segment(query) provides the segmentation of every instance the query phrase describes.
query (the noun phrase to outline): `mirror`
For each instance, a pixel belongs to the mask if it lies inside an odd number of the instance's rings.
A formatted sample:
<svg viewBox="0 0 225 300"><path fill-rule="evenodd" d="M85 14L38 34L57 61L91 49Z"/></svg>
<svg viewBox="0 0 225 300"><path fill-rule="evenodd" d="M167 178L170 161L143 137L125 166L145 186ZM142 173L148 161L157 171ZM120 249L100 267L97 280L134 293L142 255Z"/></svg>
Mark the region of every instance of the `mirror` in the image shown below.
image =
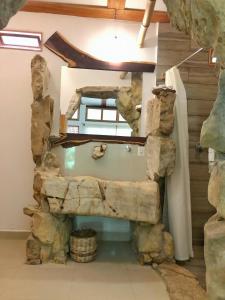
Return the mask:
<svg viewBox="0 0 225 300"><path fill-rule="evenodd" d="M136 72L130 73L123 73L116 71L93 70L69 68L64 66L61 73L61 92L60 101L61 121L63 120L64 133L96 135L125 136L141 136L141 130L143 126L143 120L141 112L141 107L143 103L143 98L151 100L151 86L148 93L143 88L143 81L149 80L150 87L152 82L152 74L148 73L140 73Z"/></svg>

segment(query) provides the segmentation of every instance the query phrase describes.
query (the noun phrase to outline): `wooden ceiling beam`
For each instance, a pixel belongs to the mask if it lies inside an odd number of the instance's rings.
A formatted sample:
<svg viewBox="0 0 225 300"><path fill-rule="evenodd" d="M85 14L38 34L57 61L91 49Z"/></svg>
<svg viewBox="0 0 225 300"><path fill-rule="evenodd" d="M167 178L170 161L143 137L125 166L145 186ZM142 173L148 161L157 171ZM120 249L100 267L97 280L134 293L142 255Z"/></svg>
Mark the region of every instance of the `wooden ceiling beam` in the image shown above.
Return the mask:
<svg viewBox="0 0 225 300"><path fill-rule="evenodd" d="M117 9L115 10L121 9L125 9L125 4L126 0L108 0L107 3L107 7L110 8Z"/></svg>
<svg viewBox="0 0 225 300"><path fill-rule="evenodd" d="M87 5L81 5L65 3L53 2L33 1L29 1L22 7L21 11L29 12L42 13L47 13L65 15L84 17L99 18L114 19L115 17L115 11L114 9L110 9L106 7Z"/></svg>
<svg viewBox="0 0 225 300"><path fill-rule="evenodd" d="M117 10L116 17L116 19L121 20L134 21L138 22L142 22L144 15L144 10L125 9L123 10ZM156 22L163 23L169 23L170 21L168 14L165 12L158 11L154 11L154 12L151 19L151 23L158 23Z"/></svg>
<svg viewBox="0 0 225 300"><path fill-rule="evenodd" d="M70 4L55 2L32 1L28 1L25 5L21 10L27 12L46 13L75 16L83 17L96 18L114 19L131 21L138 22L142 22L144 14L144 10L130 9L124 9L126 8L119 9L115 9L116 1L121 8L122 2L126 2L121 0L117 1L109 0L107 4L115 7L111 8L99 6L84 5ZM156 23L156 22L165 23L169 23L169 18L167 13L163 12L155 11L153 14L151 22Z"/></svg>

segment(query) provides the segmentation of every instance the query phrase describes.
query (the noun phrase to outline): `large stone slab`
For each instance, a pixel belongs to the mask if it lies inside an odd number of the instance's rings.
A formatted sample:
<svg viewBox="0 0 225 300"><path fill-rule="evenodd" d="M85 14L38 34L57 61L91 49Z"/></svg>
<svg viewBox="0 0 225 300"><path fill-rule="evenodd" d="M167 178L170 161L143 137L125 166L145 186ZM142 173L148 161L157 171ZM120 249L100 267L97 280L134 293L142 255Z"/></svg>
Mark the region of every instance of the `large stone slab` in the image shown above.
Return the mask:
<svg viewBox="0 0 225 300"><path fill-rule="evenodd" d="M216 215L212 216L206 224L204 229L205 239L204 248L206 267L206 279L207 285L208 299L213 300L221 300L225 299L225 254L224 256L225 250L225 221Z"/></svg>
<svg viewBox="0 0 225 300"><path fill-rule="evenodd" d="M25 4L26 0L1 0L0 3L0 30L4 28L7 24L10 18L14 15L15 15L18 10Z"/></svg>
<svg viewBox="0 0 225 300"><path fill-rule="evenodd" d="M211 148L219 152L225 152L225 96L225 70L222 70L220 74L219 87L218 95L211 112L209 117L208 118L203 124L201 132L200 142L203 147L206 147Z"/></svg>
<svg viewBox="0 0 225 300"><path fill-rule="evenodd" d="M155 224L159 221L160 215L160 211L159 188L158 183L149 180L139 182L117 181L109 181L91 177L61 177L53 176L43 179L42 194L48 198L51 213L64 214L89 215L94 215L125 219L129 220L146 222L151 224Z"/></svg>
<svg viewBox="0 0 225 300"><path fill-rule="evenodd" d="M167 287L167 292L168 290L170 300L206 300L208 299L205 291L200 285L195 275L186 269L174 263L164 263L158 266L157 270L163 279Z"/></svg>
<svg viewBox="0 0 225 300"><path fill-rule="evenodd" d="M152 136L148 136L146 146L145 145L147 160L147 173L148 177L152 180L158 180L160 176L161 177L169 176L173 173L175 165L176 151L176 147L174 142L171 138Z"/></svg>
<svg viewBox="0 0 225 300"><path fill-rule="evenodd" d="M213 166L211 170L211 174L209 182L208 191L208 198L209 202L217 209L217 214L225 219L225 161L216 161Z"/></svg>
<svg viewBox="0 0 225 300"><path fill-rule="evenodd" d="M176 96L175 91L170 89L160 88L156 89L154 89L153 92L156 96L156 97L148 102L147 111L147 130L146 135L154 135L158 136L163 135L168 136L172 133L174 125L174 104Z"/></svg>

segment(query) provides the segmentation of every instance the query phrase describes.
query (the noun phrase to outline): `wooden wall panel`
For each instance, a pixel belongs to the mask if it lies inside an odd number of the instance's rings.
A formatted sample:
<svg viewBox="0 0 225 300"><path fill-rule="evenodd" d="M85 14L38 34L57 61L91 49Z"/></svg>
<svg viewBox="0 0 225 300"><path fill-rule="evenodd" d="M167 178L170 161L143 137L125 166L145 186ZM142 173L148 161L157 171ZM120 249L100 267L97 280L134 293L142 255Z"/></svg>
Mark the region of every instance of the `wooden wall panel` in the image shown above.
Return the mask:
<svg viewBox="0 0 225 300"><path fill-rule="evenodd" d="M208 182L209 178L208 167L208 152L206 148L201 152L196 151L196 146L199 142L202 123L208 116L212 108L217 92L217 88L218 72L215 68L208 65L208 53L204 51L198 54L179 68L181 76L185 86L188 100L189 145L190 182L191 193L192 211L193 241L196 244L202 244L204 239L203 230L204 225L207 220L215 211L213 207L209 203L207 199ZM169 24L159 24L159 37L158 62L156 72L158 84L162 84L162 74L171 67L178 63L195 51L198 46L191 41L190 37L178 32L171 28Z"/></svg>

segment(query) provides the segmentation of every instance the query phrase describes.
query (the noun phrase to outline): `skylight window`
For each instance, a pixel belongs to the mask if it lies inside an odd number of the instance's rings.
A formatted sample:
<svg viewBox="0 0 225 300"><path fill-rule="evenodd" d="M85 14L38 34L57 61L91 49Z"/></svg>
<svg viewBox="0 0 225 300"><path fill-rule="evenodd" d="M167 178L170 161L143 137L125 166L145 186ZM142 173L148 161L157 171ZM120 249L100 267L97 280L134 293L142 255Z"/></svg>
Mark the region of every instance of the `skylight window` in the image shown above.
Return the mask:
<svg viewBox="0 0 225 300"><path fill-rule="evenodd" d="M41 50L42 34L40 33L16 32L18 31L6 31L2 30L4 31L0 31L0 48L6 48L17 49L28 50L39 51Z"/></svg>

